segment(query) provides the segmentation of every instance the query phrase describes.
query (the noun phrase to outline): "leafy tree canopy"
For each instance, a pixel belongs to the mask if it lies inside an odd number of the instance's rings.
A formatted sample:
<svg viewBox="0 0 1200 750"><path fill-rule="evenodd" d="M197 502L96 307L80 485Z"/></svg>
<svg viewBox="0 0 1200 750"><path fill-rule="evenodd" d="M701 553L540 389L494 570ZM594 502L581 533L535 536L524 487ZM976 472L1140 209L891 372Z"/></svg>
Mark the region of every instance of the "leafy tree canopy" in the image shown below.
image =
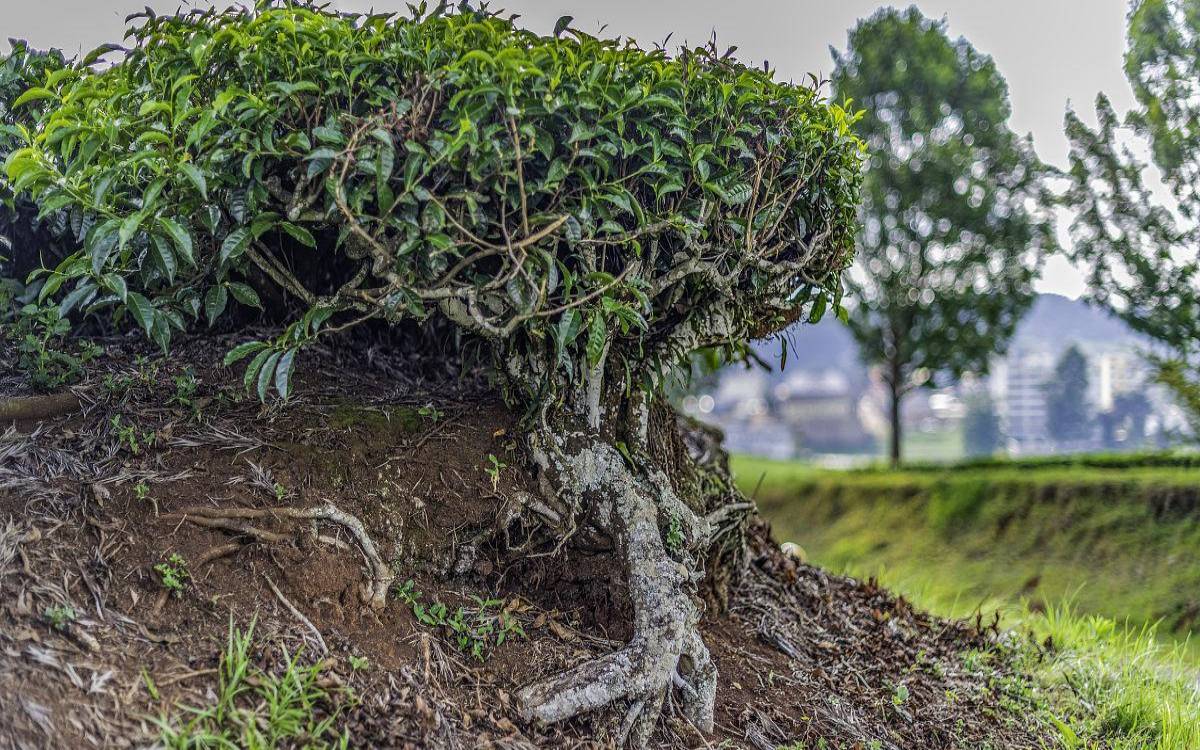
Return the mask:
<svg viewBox="0 0 1200 750"><path fill-rule="evenodd" d="M1125 72L1137 98L1137 107L1121 119L1105 95L1097 97L1098 128L1091 129L1071 110L1066 115L1066 131L1071 144L1069 202L1076 214L1072 227L1073 253L1090 268L1090 293L1094 300L1111 308L1135 329L1167 345L1175 354L1158 362L1160 380L1175 392L1181 404L1194 411L1195 400L1188 400L1188 381L1200 381L1200 232L1200 54L1200 7L1181 0L1141 0L1130 5ZM1137 142L1146 146L1154 167L1173 198L1168 202L1155 199L1149 165L1135 155Z"/></svg>
<svg viewBox="0 0 1200 750"><path fill-rule="evenodd" d="M967 371L985 372L989 357L1004 350L1021 315L1032 302L1043 254L1055 246L1051 200L1046 190L1047 168L1037 159L1029 139L1019 137L1008 128L1010 109L1006 84L991 59L975 50L965 39L948 39L944 23L925 19L915 7L907 10L885 9L860 22L850 31L848 51L835 54L835 93L867 110L856 129L868 146L855 267L847 276L848 322L867 362L879 363L896 399L912 388Z"/></svg>
<svg viewBox="0 0 1200 750"><path fill-rule="evenodd" d="M966 401L966 411L962 423L964 447L967 456L989 456L994 454L1001 448L1003 440L1000 417L997 413L994 402L986 390L970 395Z"/></svg>
<svg viewBox="0 0 1200 750"><path fill-rule="evenodd" d="M318 335L369 320L446 320L487 341L512 383L528 395L550 400L561 387L596 382L599 370L631 373L627 386L652 382L697 346L736 346L748 333L774 330L801 309L822 308L836 296L852 243L861 144L849 130L854 118L810 89L776 81L770 72L744 66L712 47L668 53L581 34L563 22L553 37L538 36L486 11L415 8L412 16L338 14L299 2L261 2L254 8L133 16L126 49L109 44L75 65L53 71L14 102L47 110L6 163L9 180L43 209L67 213L81 248L44 276L41 297L58 300L63 312L108 310L131 318L162 346L196 321L219 319L235 302L255 307L268 291L281 290L304 311L278 340L241 345L230 358L249 357L246 385L287 392L297 350Z"/></svg>

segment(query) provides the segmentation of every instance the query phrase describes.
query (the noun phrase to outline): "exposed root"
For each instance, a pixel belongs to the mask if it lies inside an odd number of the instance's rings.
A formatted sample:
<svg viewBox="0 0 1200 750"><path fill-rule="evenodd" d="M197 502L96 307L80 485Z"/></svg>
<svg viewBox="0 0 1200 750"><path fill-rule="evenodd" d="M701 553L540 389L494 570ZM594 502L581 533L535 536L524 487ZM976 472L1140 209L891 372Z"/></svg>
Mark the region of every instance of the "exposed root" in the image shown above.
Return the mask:
<svg viewBox="0 0 1200 750"><path fill-rule="evenodd" d="M80 410L81 406L79 399L75 394L68 391L52 394L35 396L0 398L0 422L7 422L19 420L43 420L75 413Z"/></svg>
<svg viewBox="0 0 1200 750"><path fill-rule="evenodd" d="M328 648L320 631L312 622L309 618L302 613L280 590L269 576L263 575L264 579L275 596L287 610L311 632L320 648L320 651L323 655L328 653Z"/></svg>
<svg viewBox="0 0 1200 750"><path fill-rule="evenodd" d="M382 609L386 604L388 591L396 575L383 560L361 521L355 516L327 503L313 508L295 508L287 507L260 509L237 508L219 509L204 507L187 508L171 514L165 514L163 518L184 520L199 525L222 529L249 536L265 542L279 542L291 540L290 536L252 526L245 521L272 518L282 518L294 520L324 521L338 524L346 528L356 540L369 566L369 581L364 587L362 594L363 601L376 609Z"/></svg>
<svg viewBox="0 0 1200 750"><path fill-rule="evenodd" d="M597 499L603 526L613 529L615 540L625 561L627 583L634 608L634 636L623 649L521 689L518 695L524 717L553 723L624 701L630 705L620 730L621 740L635 747L645 747L659 717L667 690L679 682L685 714L704 732L712 731L717 672L698 632L699 613L690 595L693 571L670 558L659 528L660 505L676 510L675 504L662 498L671 492L666 486L653 487L633 474L615 449L602 443L596 443L565 458L560 480ZM707 524L696 523L698 534Z"/></svg>

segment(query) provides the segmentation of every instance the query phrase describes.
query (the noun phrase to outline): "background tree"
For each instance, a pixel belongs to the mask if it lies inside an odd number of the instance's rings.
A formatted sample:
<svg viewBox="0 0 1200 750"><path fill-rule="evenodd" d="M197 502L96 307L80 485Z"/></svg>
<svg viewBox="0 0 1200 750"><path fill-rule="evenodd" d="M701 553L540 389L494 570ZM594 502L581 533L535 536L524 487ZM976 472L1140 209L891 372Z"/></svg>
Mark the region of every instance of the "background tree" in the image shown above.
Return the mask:
<svg viewBox="0 0 1200 750"><path fill-rule="evenodd" d="M1098 128L1088 128L1073 110L1066 114L1066 131L1071 144L1069 203L1076 213L1071 229L1074 255L1090 267L1090 299L1110 308L1136 330L1160 342L1164 348L1150 357L1159 381L1175 394L1177 403L1189 413L1194 426L1200 422L1200 296L1200 45L1200 16L1193 2L1180 0L1143 0L1130 4L1125 71L1138 105L1122 120L1102 93L1097 99ZM1159 200L1152 189L1158 176L1171 195L1168 201ZM1149 165L1134 152L1150 153ZM1158 175L1147 170L1152 163Z"/></svg>
<svg viewBox="0 0 1200 750"><path fill-rule="evenodd" d="M49 76L15 103L51 103L25 146L9 155L6 171L15 189L67 214L81 247L42 276L41 297L65 313L113 311L167 349L177 332L275 297L268 314L289 324L280 337L238 345L226 362L248 362L243 383L261 396L289 393L299 350L317 339L375 320L390 327L415 325L450 349L484 351L506 400L525 420L525 456L539 470L538 492L512 498L523 541L511 553L556 552L573 542L612 550L613 578L625 581L633 614L632 638L624 649L526 686L517 696L524 716L550 722L619 704L624 737L645 746L670 689L694 727L712 729L717 673L701 636L695 598L710 566L737 577L749 507L709 460L691 459L661 387L698 348L736 349L831 304L852 251L861 151L849 114L810 88L775 81L769 71L742 65L710 45L674 55L575 32L564 17L551 37L538 36L489 11L414 8L412 17L341 15L307 3L262 1L253 8L136 15L127 52L111 66L83 64Z"/></svg>
<svg viewBox="0 0 1200 750"><path fill-rule="evenodd" d="M1089 380L1087 359L1077 346L1071 346L1063 354L1056 365L1053 376L1045 385L1046 395L1047 429L1053 440L1066 443L1084 440L1091 436L1093 424L1088 399Z"/></svg>
<svg viewBox="0 0 1200 750"><path fill-rule="evenodd" d="M965 452L969 456L991 456L1001 448L1003 438L1000 419L995 407L995 403L986 391L979 391L968 396L966 400L966 410L963 420L963 436Z"/></svg>
<svg viewBox="0 0 1200 750"><path fill-rule="evenodd" d="M1147 420L1153 412L1153 405L1143 392L1129 392L1115 395L1111 409L1097 415L1097 419L1100 423L1105 446L1109 448L1137 447L1143 444L1146 438Z"/></svg>
<svg viewBox="0 0 1200 750"><path fill-rule="evenodd" d="M1018 321L1031 304L1043 253L1054 246L1053 224L1043 183L1047 170L1036 157L1029 139L1017 137L1007 126L1010 110L1007 87L992 61L963 39L949 40L943 23L926 20L916 8L882 10L852 28L846 53L835 53L834 87L838 97L849 99L867 112L856 128L869 147L854 268L847 277L848 322L866 361L879 366L891 400L891 459L898 463L901 450L900 402L914 387L937 384L968 371L985 373L990 357L1004 351Z"/></svg>

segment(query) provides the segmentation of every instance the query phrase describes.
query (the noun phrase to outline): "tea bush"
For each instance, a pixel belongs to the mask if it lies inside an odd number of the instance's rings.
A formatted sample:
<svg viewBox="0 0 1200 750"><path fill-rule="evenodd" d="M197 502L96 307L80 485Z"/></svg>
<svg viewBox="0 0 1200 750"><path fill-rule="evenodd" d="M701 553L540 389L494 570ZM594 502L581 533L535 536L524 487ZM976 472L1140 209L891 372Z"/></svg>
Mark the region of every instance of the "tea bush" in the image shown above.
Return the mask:
<svg viewBox="0 0 1200 750"><path fill-rule="evenodd" d="M77 65L55 68L13 102L46 111L5 165L14 189L35 199L43 213L64 211L81 247L45 274L40 298L58 300L62 314L105 309L132 320L162 346L197 321L214 322L235 305L258 306L265 299L296 306L294 322L278 340L241 346L231 358L249 357L246 384L287 393L297 350L315 337L369 320L448 320L469 334L491 340L497 361L528 395L544 395L606 362L654 381L681 356L702 345L737 346L747 333L770 331L804 311L816 318L837 299L852 240L860 145L849 129L854 118L807 87L776 81L769 71L745 66L712 46L671 54L579 33L564 20L554 36L539 36L492 12L415 9L411 17L339 14L306 4L260 2L255 8L132 15L128 48L104 46Z"/></svg>

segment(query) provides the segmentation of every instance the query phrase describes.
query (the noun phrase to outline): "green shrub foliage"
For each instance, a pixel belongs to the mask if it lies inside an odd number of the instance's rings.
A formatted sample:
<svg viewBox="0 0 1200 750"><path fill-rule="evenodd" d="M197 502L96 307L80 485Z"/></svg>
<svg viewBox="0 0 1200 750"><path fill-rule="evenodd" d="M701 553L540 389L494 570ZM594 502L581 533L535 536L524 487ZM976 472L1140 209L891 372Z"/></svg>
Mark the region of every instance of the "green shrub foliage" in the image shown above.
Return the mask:
<svg viewBox="0 0 1200 750"><path fill-rule="evenodd" d="M49 108L26 145L8 157L7 177L46 211L67 210L74 217L82 248L47 274L42 294L67 312L105 308L132 319L163 347L195 321L215 321L236 303L253 306L284 293L304 311L277 341L243 344L229 359L247 358L246 385L286 393L296 351L315 337L368 320L444 319L487 341L512 384L539 400L593 377L597 369L629 373L625 385L651 383L698 346L737 346L750 333L773 330L801 312L815 316L837 300L853 237L861 151L848 113L811 88L775 81L770 72L745 66L710 46L677 54L587 36L561 22L554 36L539 36L492 12L414 8L410 16L346 15L292 2L259 4L256 8L132 16L127 49L103 47L77 66L56 71L15 101Z"/></svg>
<svg viewBox="0 0 1200 750"><path fill-rule="evenodd" d="M40 52L30 49L25 42L12 39L8 56L0 56L0 163L4 160L26 140L31 126L44 109L33 105L14 107L14 103L29 88L46 80L53 71L64 68L68 63L59 51ZM0 320L5 317L3 298L21 288L16 282L39 264L40 256L44 251L56 261L63 256L54 252L51 227L38 222L38 209L26 200L17 200L8 181L0 173ZM65 230L64 218L56 214L51 224Z"/></svg>

